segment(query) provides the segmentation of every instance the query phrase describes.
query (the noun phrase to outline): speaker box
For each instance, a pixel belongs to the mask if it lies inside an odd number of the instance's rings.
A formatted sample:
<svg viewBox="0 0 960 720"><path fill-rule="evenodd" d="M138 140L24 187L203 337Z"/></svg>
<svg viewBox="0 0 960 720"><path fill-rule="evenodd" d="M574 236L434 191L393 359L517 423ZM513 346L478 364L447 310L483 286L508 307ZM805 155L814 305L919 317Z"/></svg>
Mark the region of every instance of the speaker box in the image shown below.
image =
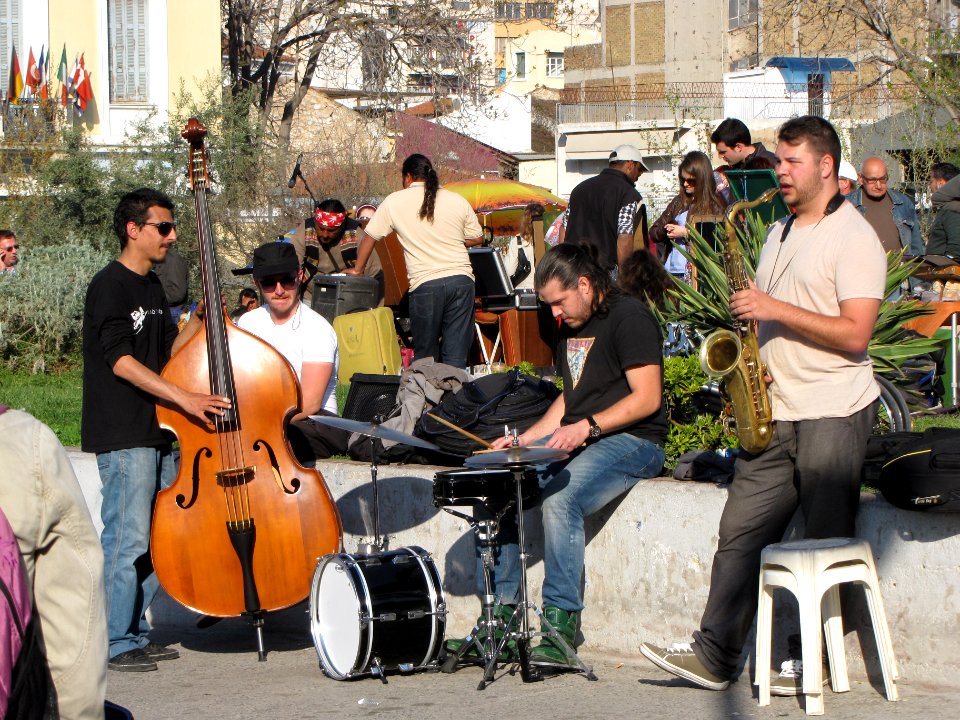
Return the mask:
<svg viewBox="0 0 960 720"><path fill-rule="evenodd" d="M377 416L385 415L394 407L400 384L400 377L396 375L383 375L356 373L351 378L350 388L344 407L342 417L363 422L370 422Z"/></svg>
<svg viewBox="0 0 960 720"><path fill-rule="evenodd" d="M375 309L379 300L379 286L374 278L351 276L318 275L314 280L311 304L313 310L320 314L331 323L335 317L359 310Z"/></svg>

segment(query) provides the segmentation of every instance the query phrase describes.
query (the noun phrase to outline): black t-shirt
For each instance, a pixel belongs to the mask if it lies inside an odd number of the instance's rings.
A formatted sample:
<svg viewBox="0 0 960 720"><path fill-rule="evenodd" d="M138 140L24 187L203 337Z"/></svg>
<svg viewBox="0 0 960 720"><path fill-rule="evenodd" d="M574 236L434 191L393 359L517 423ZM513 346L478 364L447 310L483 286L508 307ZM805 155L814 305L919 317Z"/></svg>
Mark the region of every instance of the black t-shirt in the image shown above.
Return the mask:
<svg viewBox="0 0 960 720"><path fill-rule="evenodd" d="M631 393L625 371L638 365L658 365L662 369L662 341L659 326L646 304L634 298L618 294L608 300L608 313L594 315L584 326L575 330L563 325L557 356L564 383L565 413L561 424L572 424L606 409ZM630 426L617 430L664 445L667 434L667 420L661 393L661 404L657 411Z"/></svg>
<svg viewBox="0 0 960 720"><path fill-rule="evenodd" d="M168 359L177 333L159 279L152 271L142 277L115 260L94 276L87 290L83 323L83 397L81 443L83 451L98 453L137 447L159 447L168 443L157 422L154 397L115 375L111 369L120 356L129 355L158 374Z"/></svg>

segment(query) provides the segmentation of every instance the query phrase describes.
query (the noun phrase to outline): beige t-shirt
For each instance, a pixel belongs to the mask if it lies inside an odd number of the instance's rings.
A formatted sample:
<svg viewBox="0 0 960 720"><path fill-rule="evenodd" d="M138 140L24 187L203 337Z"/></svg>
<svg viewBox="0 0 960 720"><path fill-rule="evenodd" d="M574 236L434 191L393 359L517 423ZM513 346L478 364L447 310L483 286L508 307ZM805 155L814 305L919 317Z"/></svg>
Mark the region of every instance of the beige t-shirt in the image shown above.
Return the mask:
<svg viewBox="0 0 960 720"><path fill-rule="evenodd" d="M433 223L418 217L424 194L424 183L415 181L410 187L393 193L386 197L365 229L366 233L376 240L380 240L395 229L403 251L408 273L411 291L427 281L455 275L463 275L474 278L464 240L482 237L482 230L471 207L465 198L442 188L437 191Z"/></svg>
<svg viewBox="0 0 960 720"><path fill-rule="evenodd" d="M799 228L794 225L784 242L780 242L785 223L782 219L771 228L761 254L757 275L758 287L777 299L826 316L840 316L840 301L858 298L883 299L887 264L885 255L875 231L851 203L846 202L817 224ZM759 325L760 354L774 380L770 387L773 419L786 421L848 416L866 407L879 396L879 388L873 377L872 363L867 353L853 355L817 345L777 322L767 321Z"/></svg>

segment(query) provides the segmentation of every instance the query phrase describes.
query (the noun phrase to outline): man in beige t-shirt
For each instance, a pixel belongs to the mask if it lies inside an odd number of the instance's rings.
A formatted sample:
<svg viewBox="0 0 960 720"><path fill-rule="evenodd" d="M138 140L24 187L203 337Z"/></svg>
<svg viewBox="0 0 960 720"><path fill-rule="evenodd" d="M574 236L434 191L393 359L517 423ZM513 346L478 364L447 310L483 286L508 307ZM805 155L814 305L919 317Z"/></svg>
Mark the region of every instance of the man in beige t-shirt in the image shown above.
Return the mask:
<svg viewBox="0 0 960 720"><path fill-rule="evenodd" d="M474 281L467 248L482 243L482 230L469 203L461 196L441 188L430 159L415 153L405 160L402 171L404 189L387 196L361 234L355 267L345 272L362 275L376 242L395 230L402 248L410 282L409 307L415 359L433 358L455 367L465 368L473 334Z"/></svg>
<svg viewBox="0 0 960 720"><path fill-rule="evenodd" d="M837 172L841 148L835 129L824 119L808 116L789 120L779 131L777 175L784 199L796 214L771 228L760 257L756 284L731 296L731 314L740 321L758 321L759 352L769 372L774 430L769 446L757 455L740 452L722 517L708 601L693 642L662 648L644 643L640 651L658 666L701 687L722 691L737 674L740 656L757 608L757 583L762 548L781 540L797 508L801 510L806 538L848 537L854 535L854 520L859 500L860 472L879 394L867 351L885 286L886 258L874 229L839 192ZM788 659L770 686L773 695L795 695L801 692L803 671L820 674L820 667L803 668L800 660ZM789 641L791 658L799 658L799 637Z"/></svg>

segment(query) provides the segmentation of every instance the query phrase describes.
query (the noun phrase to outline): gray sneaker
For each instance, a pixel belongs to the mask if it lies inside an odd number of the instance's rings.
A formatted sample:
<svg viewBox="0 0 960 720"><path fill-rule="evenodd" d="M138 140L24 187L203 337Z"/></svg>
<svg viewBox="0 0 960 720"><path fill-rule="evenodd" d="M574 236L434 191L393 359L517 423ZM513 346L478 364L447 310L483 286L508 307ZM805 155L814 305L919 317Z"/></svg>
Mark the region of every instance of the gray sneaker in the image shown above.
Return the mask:
<svg viewBox="0 0 960 720"><path fill-rule="evenodd" d="M107 667L111 670L123 672L141 672L154 671L158 669L157 663L143 650L139 648L121 653L109 659Z"/></svg>
<svg viewBox="0 0 960 720"><path fill-rule="evenodd" d="M149 642L142 649L150 659L156 662L170 660L179 658L180 654L177 649L154 642Z"/></svg>
<svg viewBox="0 0 960 720"><path fill-rule="evenodd" d="M642 643L639 648L642 654L663 670L685 679L703 688L719 691L724 690L729 686L729 680L722 679L712 674L695 655L689 643L674 643L666 649L646 643Z"/></svg>
<svg viewBox="0 0 960 720"><path fill-rule="evenodd" d="M771 681L770 692L772 696L798 696L802 693L803 661L798 659L791 658L781 663L781 673ZM824 662L822 673L822 685L826 686L830 681L829 666Z"/></svg>

